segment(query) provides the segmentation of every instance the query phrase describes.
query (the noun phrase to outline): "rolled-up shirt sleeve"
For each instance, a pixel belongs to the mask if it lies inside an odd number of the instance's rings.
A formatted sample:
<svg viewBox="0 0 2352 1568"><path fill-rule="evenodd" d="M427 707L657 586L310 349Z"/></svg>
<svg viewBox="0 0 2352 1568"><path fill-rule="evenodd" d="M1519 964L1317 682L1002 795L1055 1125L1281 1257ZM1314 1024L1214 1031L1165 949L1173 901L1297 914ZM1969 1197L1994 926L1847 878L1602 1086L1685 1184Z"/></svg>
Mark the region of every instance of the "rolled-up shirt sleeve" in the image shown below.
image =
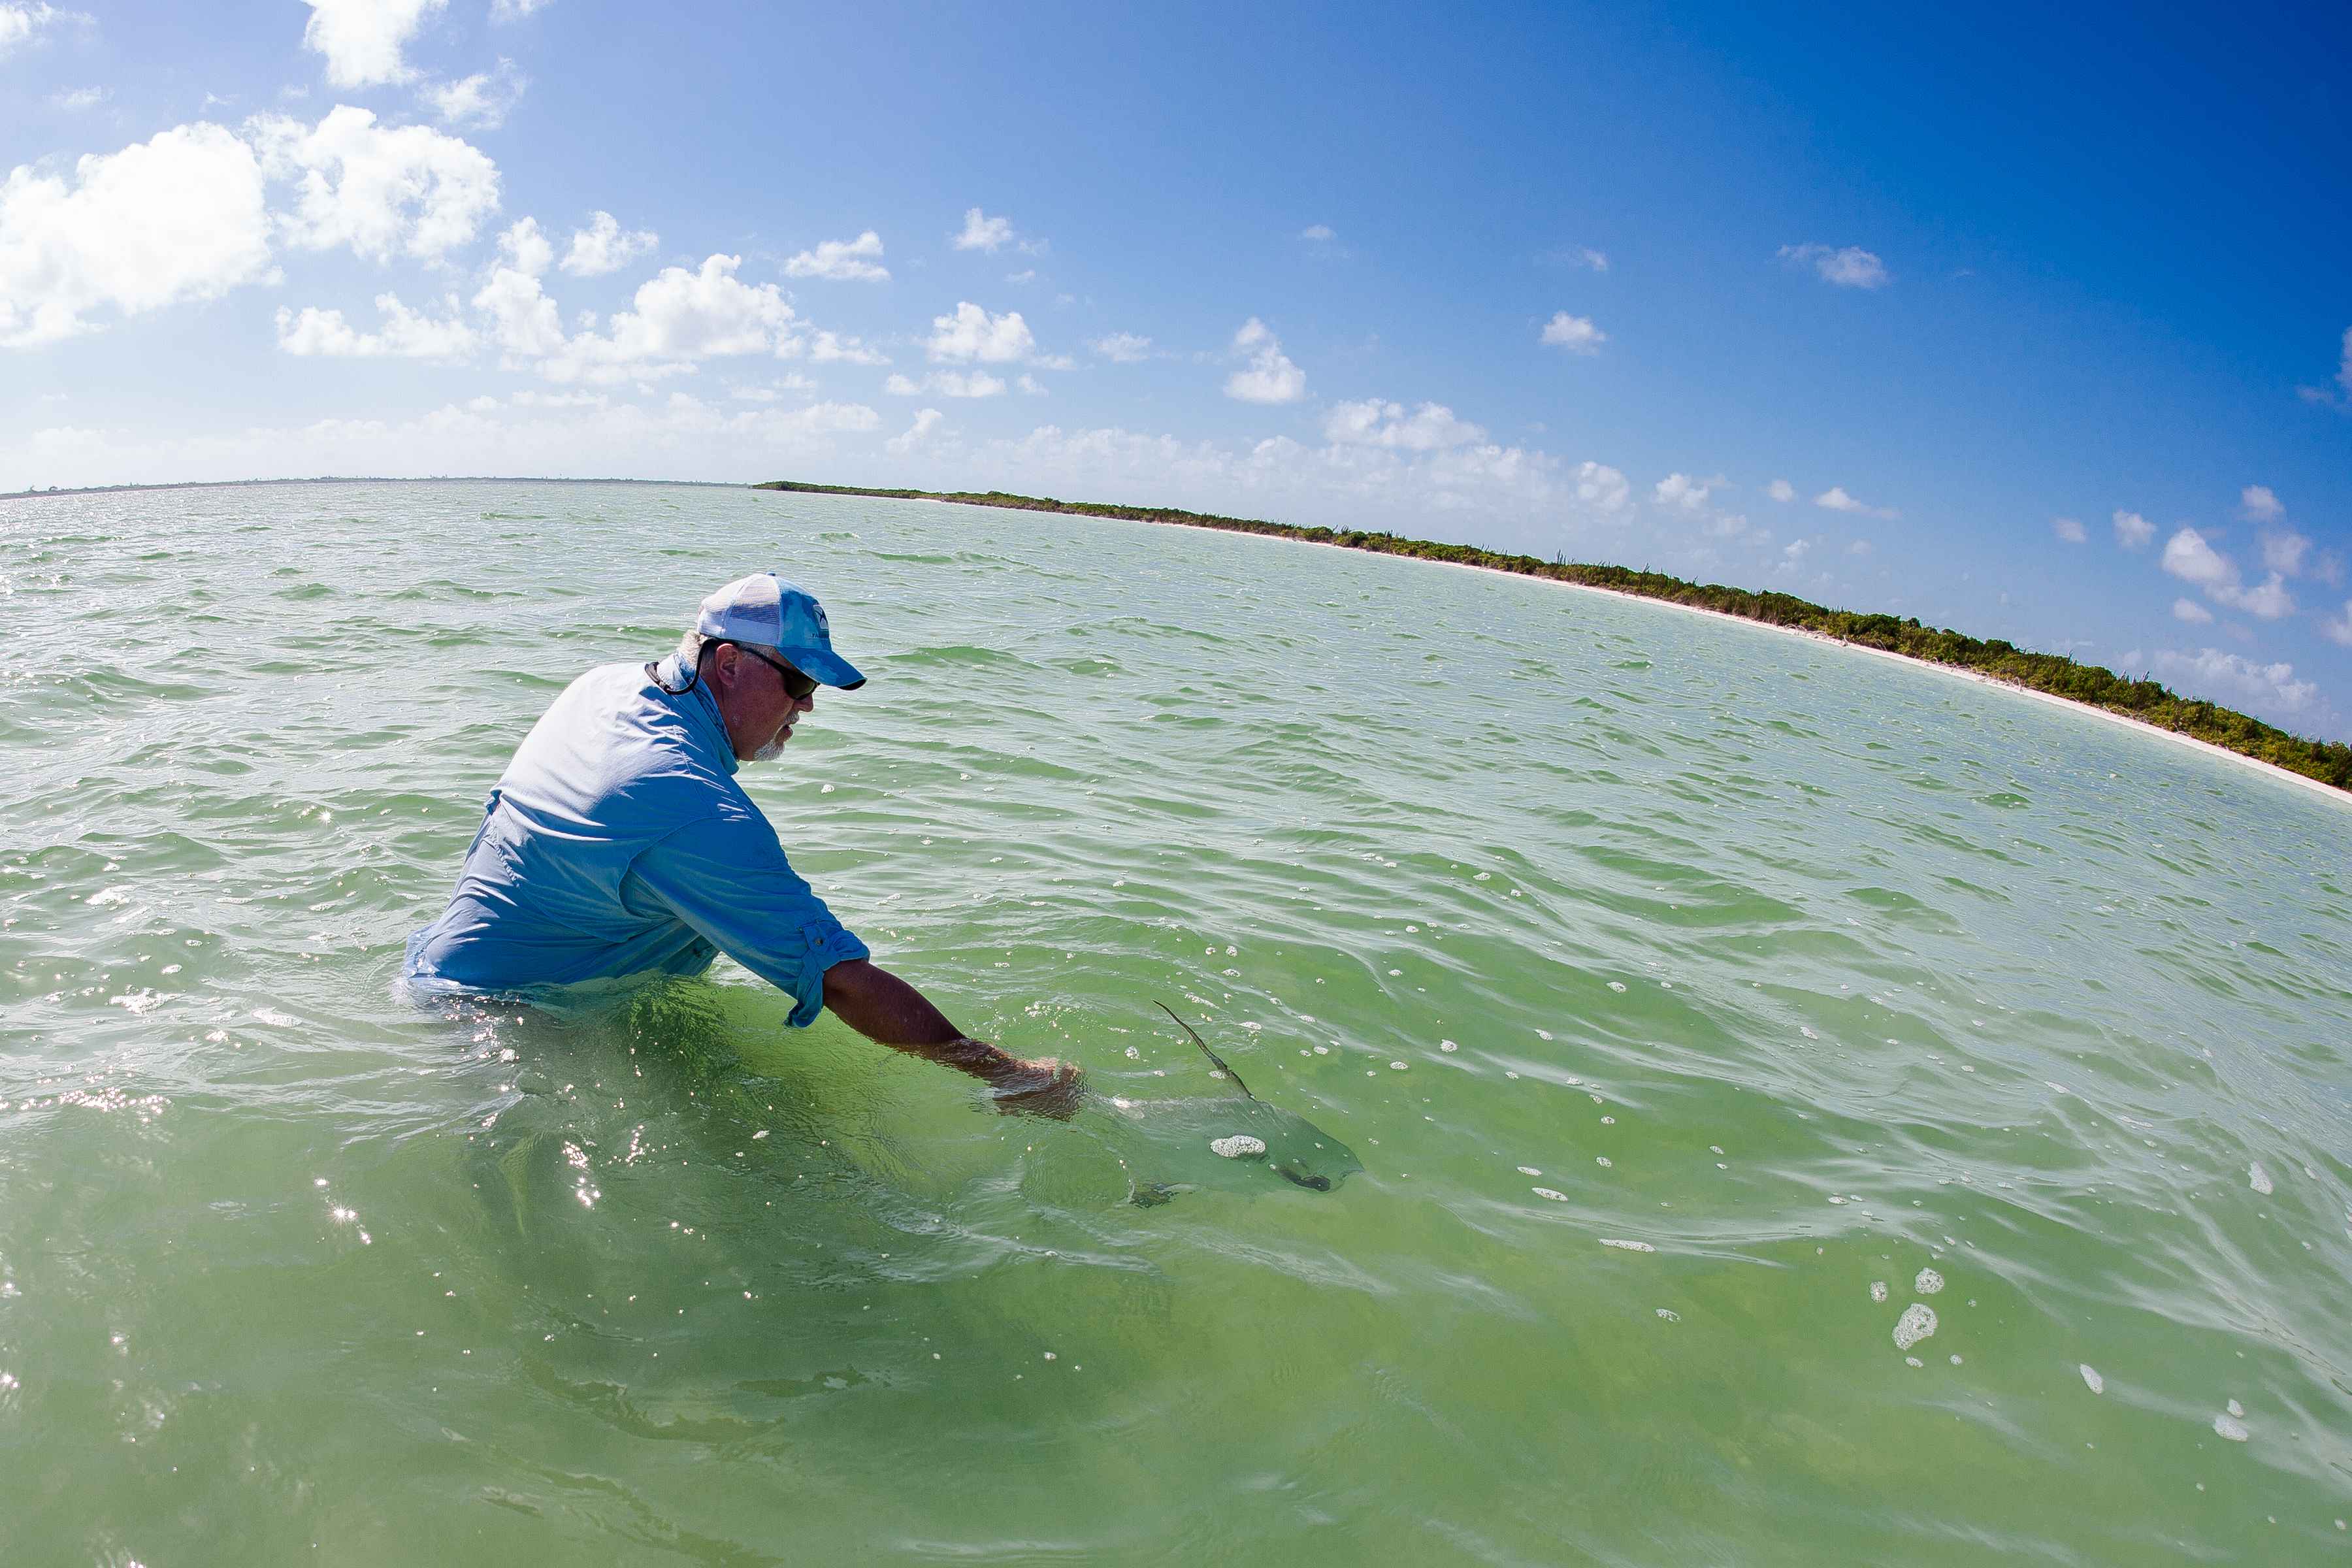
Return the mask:
<svg viewBox="0 0 2352 1568"><path fill-rule="evenodd" d="M772 825L756 814L723 813L680 827L641 853L631 866L629 879L639 892L667 906L701 937L795 999L790 1024L806 1027L824 1007L824 974L835 963L870 956L867 946L836 920L825 904L791 867Z"/></svg>

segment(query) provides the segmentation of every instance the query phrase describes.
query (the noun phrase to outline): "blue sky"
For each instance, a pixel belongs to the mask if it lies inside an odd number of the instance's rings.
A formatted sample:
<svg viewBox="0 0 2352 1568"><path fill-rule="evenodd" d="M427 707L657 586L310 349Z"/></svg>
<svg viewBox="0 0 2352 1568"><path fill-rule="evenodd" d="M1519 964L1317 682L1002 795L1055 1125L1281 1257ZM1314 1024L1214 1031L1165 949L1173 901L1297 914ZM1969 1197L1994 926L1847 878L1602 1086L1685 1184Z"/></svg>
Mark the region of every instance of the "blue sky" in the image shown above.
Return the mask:
<svg viewBox="0 0 2352 1568"><path fill-rule="evenodd" d="M331 473L605 475L1008 489L1361 526L1637 565L1910 616L2142 672L2313 734L2352 736L2352 110L2341 89L2352 16L2340 7L1973 12L1541 5L1433 16L1425 6L648 7L567 0L119 5L0 2L0 488Z"/></svg>

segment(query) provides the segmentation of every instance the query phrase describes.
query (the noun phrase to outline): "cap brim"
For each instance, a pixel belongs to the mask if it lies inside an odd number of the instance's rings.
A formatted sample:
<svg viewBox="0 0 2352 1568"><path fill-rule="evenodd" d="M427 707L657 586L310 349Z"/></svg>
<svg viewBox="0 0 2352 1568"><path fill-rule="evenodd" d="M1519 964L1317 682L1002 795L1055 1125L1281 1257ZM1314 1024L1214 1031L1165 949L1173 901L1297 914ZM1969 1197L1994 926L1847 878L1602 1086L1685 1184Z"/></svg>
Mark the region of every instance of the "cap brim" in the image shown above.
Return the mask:
<svg viewBox="0 0 2352 1568"><path fill-rule="evenodd" d="M779 652L803 673L824 684L843 689L855 689L865 685L866 678L847 661L826 650L813 648L779 648Z"/></svg>

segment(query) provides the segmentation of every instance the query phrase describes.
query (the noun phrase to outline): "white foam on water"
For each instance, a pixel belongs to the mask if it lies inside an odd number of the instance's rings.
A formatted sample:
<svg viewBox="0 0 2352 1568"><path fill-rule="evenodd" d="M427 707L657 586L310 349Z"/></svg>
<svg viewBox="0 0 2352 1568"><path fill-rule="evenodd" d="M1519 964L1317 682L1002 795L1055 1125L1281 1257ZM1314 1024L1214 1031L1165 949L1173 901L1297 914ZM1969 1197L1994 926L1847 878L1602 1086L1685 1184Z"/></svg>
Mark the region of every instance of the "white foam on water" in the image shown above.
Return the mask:
<svg viewBox="0 0 2352 1568"><path fill-rule="evenodd" d="M1610 990L1618 993L1623 993L1628 989L1622 982L1612 981L1608 983Z"/></svg>
<svg viewBox="0 0 2352 1568"><path fill-rule="evenodd" d="M1915 1302L1906 1308L1893 1332L1894 1342L1899 1350L1908 1351L1915 1345L1934 1335L1937 1327L1937 1318L1934 1310L1924 1304Z"/></svg>
<svg viewBox="0 0 2352 1568"><path fill-rule="evenodd" d="M1673 1310L1664 1308L1657 1308L1654 1314L1660 1319L1668 1322L1676 1322L1680 1321L1680 1315Z"/></svg>
<svg viewBox="0 0 2352 1568"><path fill-rule="evenodd" d="M1247 1134L1235 1134L1212 1141L1210 1146L1213 1152L1224 1158L1233 1159L1263 1155L1267 1148L1262 1140Z"/></svg>
<svg viewBox="0 0 2352 1568"><path fill-rule="evenodd" d="M1458 1051L1459 1047L1456 1042L1447 1039L1442 1039L1439 1047L1442 1052L1452 1053Z"/></svg>
<svg viewBox="0 0 2352 1568"><path fill-rule="evenodd" d="M1921 1268L1915 1279L1915 1292L1921 1295L1929 1295L1938 1292L1944 1288L1945 1282L1941 1274L1932 1268Z"/></svg>
<svg viewBox="0 0 2352 1568"><path fill-rule="evenodd" d="M1318 1045L1314 1047L1314 1055L1322 1056L1329 1055L1329 1047Z"/></svg>
<svg viewBox="0 0 2352 1568"><path fill-rule="evenodd" d="M1882 1280L1874 1280L1869 1287L1869 1293L1872 1300L1875 1303L1883 1303L1888 1299L1889 1291L1886 1282Z"/></svg>
<svg viewBox="0 0 2352 1568"><path fill-rule="evenodd" d="M2103 1376L2097 1370L2086 1363L2078 1365L2078 1371L2087 1388L2095 1394L2103 1394L2105 1384Z"/></svg>
<svg viewBox="0 0 2352 1568"><path fill-rule="evenodd" d="M1520 1173L1530 1176L1539 1176L1543 1173L1540 1169L1524 1165L1517 1167Z"/></svg>
<svg viewBox="0 0 2352 1568"><path fill-rule="evenodd" d="M1536 1032L1541 1039L1548 1041L1552 1040L1554 1037L1549 1031L1538 1028Z"/></svg>
<svg viewBox="0 0 2352 1568"><path fill-rule="evenodd" d="M2274 1190L2273 1181L2264 1168L2258 1161L2250 1164L2248 1170L2249 1184L2254 1192L2262 1195L2271 1195Z"/></svg>
<svg viewBox="0 0 2352 1568"><path fill-rule="evenodd" d="M1537 1195L1550 1201L1564 1203L1570 1201L1565 1194L1549 1188L1538 1186L1530 1190Z"/></svg>
<svg viewBox="0 0 2352 1568"><path fill-rule="evenodd" d="M277 1009L267 1007L250 1009L249 1016L265 1024L279 1027L290 1027L299 1026L299 1020Z"/></svg>
<svg viewBox="0 0 2352 1568"><path fill-rule="evenodd" d="M1801 1026L1801 1032L1807 1039L1818 1040L1820 1037L1810 1026Z"/></svg>
<svg viewBox="0 0 2352 1568"><path fill-rule="evenodd" d="M1391 1070L1400 1071L1408 1070L1408 1064L1400 1060L1391 1062L1389 1066Z"/></svg>
<svg viewBox="0 0 2352 1568"><path fill-rule="evenodd" d="M1924 1367L1924 1362L1915 1356L1906 1356L1905 1359L1907 1365L1917 1370Z"/></svg>
<svg viewBox="0 0 2352 1568"><path fill-rule="evenodd" d="M2250 1430L2240 1421L2226 1414L2216 1415L2211 1426L2216 1434L2227 1440L2242 1443L2250 1440Z"/></svg>
<svg viewBox="0 0 2352 1568"><path fill-rule="evenodd" d="M1657 1250L1653 1245L1643 1241L1619 1238L1601 1238L1601 1245L1610 1247L1643 1253L1654 1253Z"/></svg>
<svg viewBox="0 0 2352 1568"><path fill-rule="evenodd" d="M2242 1417L2245 1414L2243 1407L2238 1401L2233 1398L2226 1402L2227 1414L2234 1417Z"/></svg>
<svg viewBox="0 0 2352 1568"><path fill-rule="evenodd" d="M1596 1164L1603 1168L1613 1168L1612 1160L1605 1156L1596 1156Z"/></svg>

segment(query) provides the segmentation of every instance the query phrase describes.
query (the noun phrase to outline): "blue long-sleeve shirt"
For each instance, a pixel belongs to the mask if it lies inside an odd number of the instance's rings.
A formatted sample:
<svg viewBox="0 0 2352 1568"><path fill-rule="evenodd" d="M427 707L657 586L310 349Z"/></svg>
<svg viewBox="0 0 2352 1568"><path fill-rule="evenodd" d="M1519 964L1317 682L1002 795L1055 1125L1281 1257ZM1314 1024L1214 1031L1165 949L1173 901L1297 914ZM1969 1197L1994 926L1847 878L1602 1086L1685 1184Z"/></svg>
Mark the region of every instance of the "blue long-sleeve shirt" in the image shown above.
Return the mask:
<svg viewBox="0 0 2352 1568"><path fill-rule="evenodd" d="M824 971L869 952L791 868L775 831L734 778L738 765L716 702L702 684L680 695L663 690L641 665L619 664L593 668L572 682L529 732L491 794L447 910L408 940L405 973L411 984L430 991L510 992L644 975L700 973L721 951L796 998L790 1022L805 1026L822 1010Z"/></svg>

